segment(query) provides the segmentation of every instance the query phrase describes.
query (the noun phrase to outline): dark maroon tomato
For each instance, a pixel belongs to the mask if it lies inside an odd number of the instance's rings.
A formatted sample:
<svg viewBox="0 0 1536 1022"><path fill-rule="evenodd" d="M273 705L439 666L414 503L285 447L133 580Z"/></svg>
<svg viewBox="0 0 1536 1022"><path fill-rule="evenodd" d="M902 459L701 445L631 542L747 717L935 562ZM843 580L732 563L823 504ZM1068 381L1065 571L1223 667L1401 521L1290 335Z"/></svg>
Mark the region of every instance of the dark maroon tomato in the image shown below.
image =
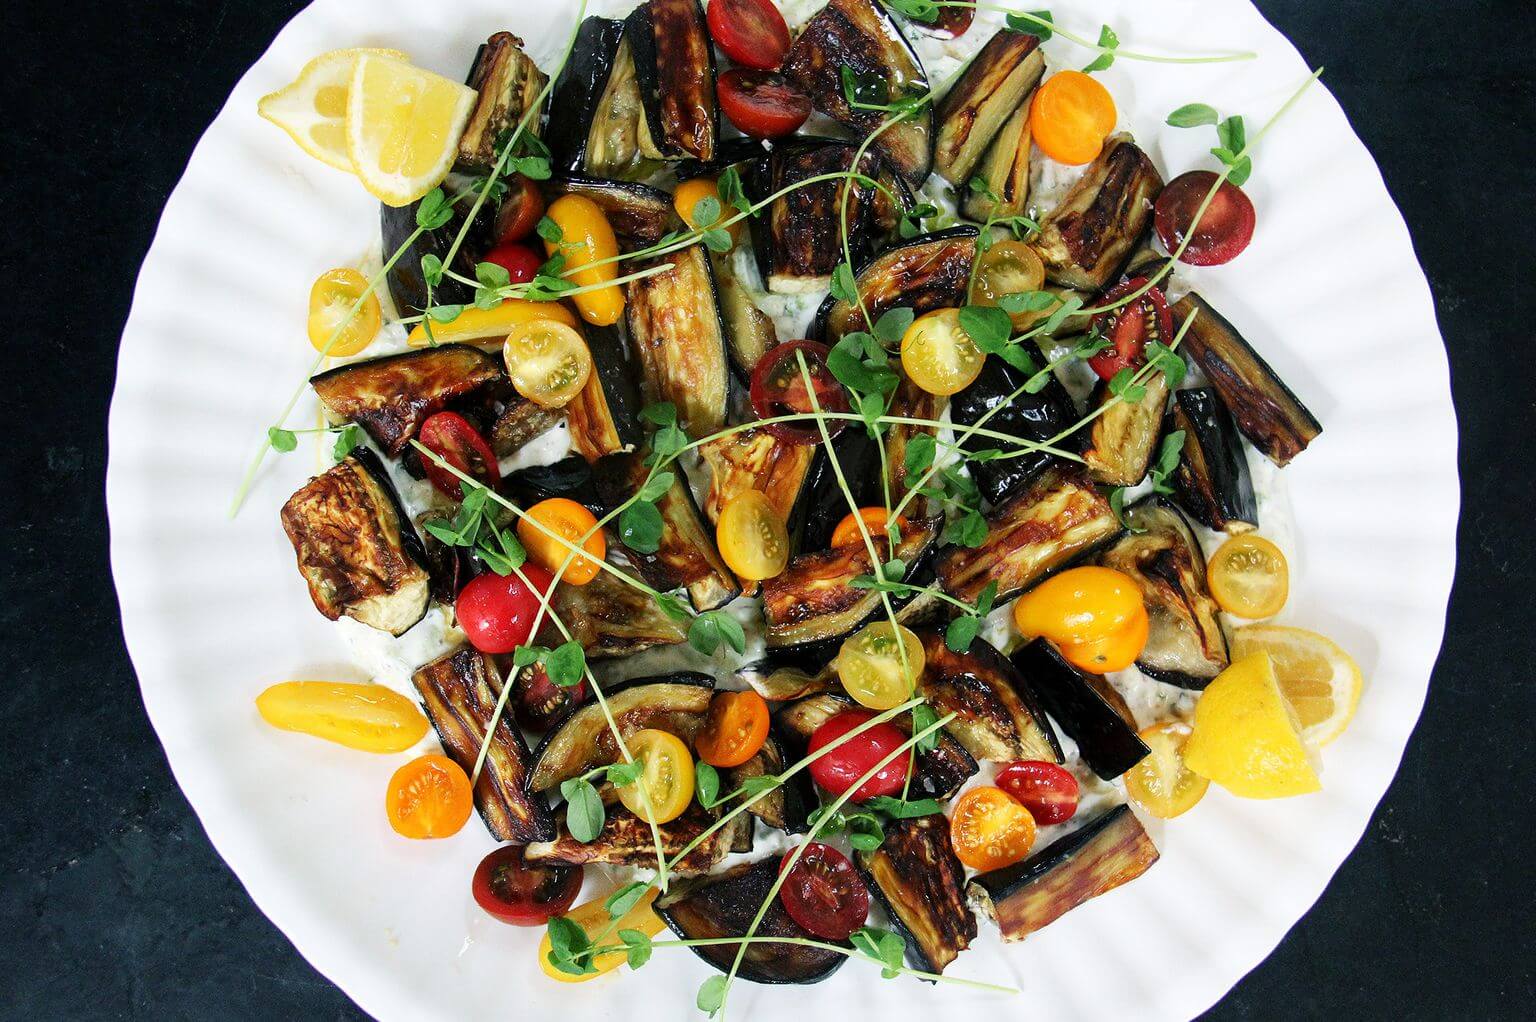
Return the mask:
<svg viewBox="0 0 1536 1022"><path fill-rule="evenodd" d="M545 260L528 246L518 242L508 242L499 245L484 255L483 261L493 263L506 269L512 284L528 283L533 280Z"/></svg>
<svg viewBox="0 0 1536 1022"><path fill-rule="evenodd" d="M834 848L818 842L809 842L791 867L792 852L786 854L781 862L781 872L787 872L779 893L780 901L793 921L812 934L825 940L844 941L867 920L870 902L869 891L846 856Z"/></svg>
<svg viewBox="0 0 1536 1022"><path fill-rule="evenodd" d="M784 76L775 72L734 68L722 74L718 80L717 93L722 110L731 123L748 136L760 139L775 139L791 135L803 125L812 112L812 100L792 86Z"/></svg>
<svg viewBox="0 0 1536 1022"><path fill-rule="evenodd" d="M1190 241L1178 258L1187 264L1204 266L1225 264L1238 256L1250 243L1257 222L1253 204L1241 189L1229 181L1223 181L1191 234L1191 229L1200 206L1215 185L1218 175L1209 171L1192 171L1179 176L1164 188L1155 203L1155 227L1161 241L1170 253L1176 252L1188 234Z"/></svg>
<svg viewBox="0 0 1536 1022"><path fill-rule="evenodd" d="M584 678L575 685L567 687L558 686L551 682L542 664L536 664L529 668L518 672L512 697L514 715L518 724L526 730L540 733L548 731L586 701L588 694L587 684Z"/></svg>
<svg viewBox="0 0 1536 1022"><path fill-rule="evenodd" d="M764 355L754 369L750 384L750 398L754 410L761 420L792 414L809 414L815 410L809 394L814 391L817 406L824 412L846 413L850 408L846 392L826 364L830 349L814 341L801 340L777 345ZM801 423L769 423L766 428L780 438L792 443L803 444L821 443L822 435L813 419ZM843 419L825 419L828 436L836 436L848 423ZM805 372L801 370L797 354L804 356ZM810 376L810 388L806 384L806 373Z"/></svg>
<svg viewBox="0 0 1536 1022"><path fill-rule="evenodd" d="M882 722L866 730L812 761L809 770L815 782L830 793L840 795L846 792L868 772L902 746L907 738L889 722ZM851 801L860 802L882 795L894 795L900 791L908 773L910 756L902 751L854 791ZM814 732L808 745L808 753L814 754L874 717L873 713L861 710L846 710L829 719Z"/></svg>
<svg viewBox="0 0 1536 1022"><path fill-rule="evenodd" d="M915 22L923 29L941 38L957 38L965 34L973 23L976 11L974 7L946 7L938 9L936 21L931 23Z"/></svg>
<svg viewBox="0 0 1536 1022"><path fill-rule="evenodd" d="M1172 336L1172 315L1163 292L1153 286L1133 301L1114 310L1095 316L1094 325L1111 344L1089 359L1088 364L1101 379L1110 380L1123 368L1139 366L1144 363L1144 353L1148 343L1154 340L1168 345ZM1103 296L1099 304L1110 305L1143 288L1149 282L1147 277L1136 277L1121 282Z"/></svg>
<svg viewBox="0 0 1536 1022"><path fill-rule="evenodd" d="M995 779L996 785L1026 807L1039 826L1057 824L1068 820L1075 814L1079 797L1079 788L1076 778L1064 768L1056 764L1043 761L1017 761L1000 768Z"/></svg>
<svg viewBox="0 0 1536 1022"><path fill-rule="evenodd" d="M490 572L475 577L459 593L454 607L459 625L475 648L488 654L505 654L530 641L539 605L539 592L548 593L553 581L552 575L529 561L519 569L531 585L524 582L516 572L506 576Z"/></svg>
<svg viewBox="0 0 1536 1022"><path fill-rule="evenodd" d="M434 454L483 485L493 488L501 480L498 462L488 443L468 420L457 413L444 411L433 414L421 425L419 441ZM455 500L463 496L463 483L458 477L429 458L423 457L420 462L429 480L438 491Z"/></svg>
<svg viewBox="0 0 1536 1022"><path fill-rule="evenodd" d="M708 0L707 21L710 34L726 55L735 63L752 69L773 70L780 66L791 45L791 35L785 19L771 0Z"/></svg>
<svg viewBox="0 0 1536 1022"><path fill-rule="evenodd" d="M582 886L584 871L582 867L556 863L527 863L521 846L504 846L493 851L482 860L475 871L472 883L473 896L483 910L503 922L521 926L543 926L554 916L564 914L572 905Z"/></svg>
<svg viewBox="0 0 1536 1022"><path fill-rule="evenodd" d="M521 241L533 234L545 210L545 202L536 182L520 173L514 173L507 178L508 190L497 212L495 224L495 236L498 243Z"/></svg>

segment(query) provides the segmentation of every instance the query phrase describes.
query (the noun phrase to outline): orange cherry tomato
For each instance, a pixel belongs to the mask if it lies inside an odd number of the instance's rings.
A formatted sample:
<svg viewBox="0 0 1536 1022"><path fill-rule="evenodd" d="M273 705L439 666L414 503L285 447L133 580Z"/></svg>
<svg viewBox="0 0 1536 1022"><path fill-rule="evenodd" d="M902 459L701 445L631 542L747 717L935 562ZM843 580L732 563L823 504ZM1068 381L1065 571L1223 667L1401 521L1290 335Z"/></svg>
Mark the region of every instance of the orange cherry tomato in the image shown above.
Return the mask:
<svg viewBox="0 0 1536 1022"><path fill-rule="evenodd" d="M769 728L769 712L767 703L762 696L751 690L718 692L713 697L706 723L695 741L695 749L700 759L709 765L722 768L739 766L754 756L766 741Z"/></svg>
<svg viewBox="0 0 1536 1022"><path fill-rule="evenodd" d="M1148 637L1149 621L1140 588L1129 576L1109 568L1092 566L1066 570L1046 580L1018 599L1013 608L1014 623L1026 638L1043 636L1057 645L1069 662L1096 674L1127 668L1140 653Z"/></svg>
<svg viewBox="0 0 1536 1022"><path fill-rule="evenodd" d="M1035 92L1030 111L1030 125L1032 138L1045 154L1061 163L1076 165L1089 163L1099 155L1105 140L1114 129L1117 118L1116 106L1108 90L1092 76L1079 71L1065 70L1052 75Z"/></svg>
<svg viewBox="0 0 1536 1022"><path fill-rule="evenodd" d="M962 795L955 805L950 823L952 843L957 857L967 866L982 872L1003 868L1018 862L1027 856L1034 842L1037 829L1035 821L1029 810L997 787L977 787Z"/></svg>
<svg viewBox="0 0 1536 1022"><path fill-rule="evenodd" d="M257 697L256 704L261 717L274 727L307 734L363 751L386 753L404 752L426 735L428 721L411 699L380 685L309 681L291 681L270 686Z"/></svg>
<svg viewBox="0 0 1536 1022"><path fill-rule="evenodd" d="M549 206L546 215L561 229L561 240L545 242L547 254L552 257L559 253L565 257L565 276L582 288L602 284L594 290L575 295L572 299L583 319L594 325L609 326L618 321L624 309L624 294L621 287L610 283L616 278L618 263L609 261L619 254L617 238L602 209L587 197L571 194L558 198Z"/></svg>
<svg viewBox="0 0 1536 1022"><path fill-rule="evenodd" d="M585 554L575 556L560 577L564 581L578 586L587 584L595 578L601 569L599 563L606 555L606 542L601 530L595 530L597 523L593 514L580 504L567 498L550 498L535 504L517 522L516 533L533 562L555 573L572 553L569 547L547 533L552 532L573 545L581 542L582 536L591 533L581 547Z"/></svg>
<svg viewBox="0 0 1536 1022"><path fill-rule="evenodd" d="M694 230L712 229L723 220L735 215L736 210L726 210L721 200L716 180L708 177L700 177L681 182L674 192L674 207L679 216ZM720 208L719 214L708 223L699 223L693 213L702 199L714 199ZM726 228L733 241L739 241L743 221L739 221Z"/></svg>
<svg viewBox="0 0 1536 1022"><path fill-rule="evenodd" d="M786 524L765 494L757 490L747 490L730 500L721 511L717 527L717 545L722 558L735 574L744 579L757 581L774 577L785 571L789 556L789 537Z"/></svg>
<svg viewBox="0 0 1536 1022"><path fill-rule="evenodd" d="M388 819L394 830L403 836L414 839L447 838L457 833L469 819L473 806L472 790L467 774L457 763L443 755L427 754L410 761L396 771L389 782L385 802Z"/></svg>
<svg viewBox="0 0 1536 1022"><path fill-rule="evenodd" d="M884 507L867 507L859 509L857 519L852 511L843 518L835 528L831 538L831 547L834 548L863 543L863 537L857 520L861 517L871 538L886 536L888 513ZM899 531L905 532L908 523L904 517L898 516L896 524Z"/></svg>

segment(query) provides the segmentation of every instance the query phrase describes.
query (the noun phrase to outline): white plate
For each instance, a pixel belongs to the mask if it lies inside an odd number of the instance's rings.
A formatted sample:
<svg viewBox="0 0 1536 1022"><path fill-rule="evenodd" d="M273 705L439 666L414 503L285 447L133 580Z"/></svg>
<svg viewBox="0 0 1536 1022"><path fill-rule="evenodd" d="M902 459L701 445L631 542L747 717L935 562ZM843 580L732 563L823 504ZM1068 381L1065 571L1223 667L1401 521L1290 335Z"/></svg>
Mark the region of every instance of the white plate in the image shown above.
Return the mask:
<svg viewBox="0 0 1536 1022"><path fill-rule="evenodd" d="M660 953L645 970L572 987L543 981L534 960L535 931L509 928L480 915L469 898L469 874L492 842L478 825L443 843L396 840L380 812L384 783L402 757L370 757L262 726L251 701L266 684L293 677L358 678L335 631L310 607L276 516L279 504L317 465L308 448L269 461L238 520L224 513L246 457L311 358L303 326L308 285L322 269L358 259L377 235L377 207L352 180L309 159L255 112L256 98L286 82L316 52L349 45L398 46L424 65L456 78L490 31L513 29L549 67L574 11L573 0L510 4L503 0L321 0L294 19L239 84L195 151L144 264L123 342L111 419L108 488L113 560L125 630L147 707L176 775L212 840L262 908L314 965L377 1017L631 1018L636 997L654 1018L685 1018L706 968L685 952ZM815 988L738 987L731 1001L735 1017L829 1017L839 1006L893 1020L975 1004L1035 1018L1187 1018L1208 1007L1266 955L1312 903L1357 840L1392 777L1419 711L1440 640L1453 565L1457 508L1456 435L1446 363L1426 283L1375 166L1328 92L1316 86L1260 146L1249 191L1260 214L1255 243L1236 263L1201 276L1198 286L1248 336L1325 423L1324 435L1285 472L1298 536L1288 620L1332 634L1360 660L1369 684L1352 729L1325 752L1324 792L1279 803L1243 802L1214 790L1193 813L1154 832L1164 859L1145 877L1072 913L1024 944L1005 949L990 935L953 967L954 974L1019 983L1025 999L1012 1002L908 981L886 982L856 963ZM1179 131L1160 125L1169 110L1196 100L1245 114L1253 131L1307 74L1295 50L1245 2L1054 3L1059 22L1092 36L1108 20L1130 49L1188 53L1252 48L1262 58L1242 65L1174 67L1122 61L1104 76L1141 141L1168 173L1193 165L1211 143L1211 130ZM1084 51L1058 39L1046 46L1055 66L1083 66Z"/></svg>

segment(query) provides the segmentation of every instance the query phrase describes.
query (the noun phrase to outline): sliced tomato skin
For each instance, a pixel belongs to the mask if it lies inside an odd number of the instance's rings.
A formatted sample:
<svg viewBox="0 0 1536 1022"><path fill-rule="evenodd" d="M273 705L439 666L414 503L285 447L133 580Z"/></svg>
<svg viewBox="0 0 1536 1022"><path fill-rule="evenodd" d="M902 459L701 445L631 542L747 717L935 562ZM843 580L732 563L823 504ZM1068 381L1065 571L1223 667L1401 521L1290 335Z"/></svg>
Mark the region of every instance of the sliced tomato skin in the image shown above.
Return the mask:
<svg viewBox="0 0 1536 1022"><path fill-rule="evenodd" d="M867 920L870 902L869 891L847 857L831 846L818 842L808 842L796 859L792 850L781 860L781 871L787 874L779 892L780 901L794 922L815 936L832 941L845 940Z"/></svg>
<svg viewBox="0 0 1536 1022"><path fill-rule="evenodd" d="M534 250L523 244L516 242L506 242L492 249L483 257L483 261L492 263L507 269L511 284L531 283L544 261Z"/></svg>
<svg viewBox="0 0 1536 1022"><path fill-rule="evenodd" d="M472 892L476 902L488 914L511 925L544 926L552 916L562 915L572 906L582 886L584 867L555 863L527 863L522 846L508 845L492 851L478 865L472 878Z"/></svg>
<svg viewBox="0 0 1536 1022"><path fill-rule="evenodd" d="M1234 259L1248 247L1256 226L1256 213L1251 201L1241 188L1228 181L1223 181L1179 259L1186 264L1203 266L1222 265ZM1165 186L1155 203L1154 223L1160 240L1169 253L1175 253L1189 231L1199 207L1219 176L1209 171L1192 171L1181 175Z"/></svg>
<svg viewBox="0 0 1536 1022"><path fill-rule="evenodd" d="M792 86L786 78L776 72L734 68L721 75L716 86L721 109L732 123L745 134L757 139L775 139L791 135L803 125L812 111L811 100Z"/></svg>
<svg viewBox="0 0 1536 1022"><path fill-rule="evenodd" d="M508 177L509 190L498 211L495 226L496 239L498 243L521 241L533 234L545 210L545 202L537 184L525 175L518 173Z"/></svg>
<svg viewBox="0 0 1536 1022"><path fill-rule="evenodd" d="M1111 345L1089 359L1088 364L1101 379L1110 380L1123 368L1139 366L1143 363L1146 344L1150 340L1158 340L1165 344L1171 340L1173 330L1172 315L1164 293L1153 286L1134 301L1114 310L1095 317L1094 322L1100 333L1111 341ZM1099 304L1112 304L1148 284L1148 277L1136 277L1121 282L1103 296ZM1149 314L1155 317L1157 337L1149 337L1145 320Z"/></svg>
<svg viewBox="0 0 1536 1022"><path fill-rule="evenodd" d="M850 789L865 774L901 746L907 739L897 728L886 721L872 727L811 762L809 770L815 782L829 792L839 796ZM907 775L910 757L903 752L887 763L854 791L851 801L861 802L880 795L893 795L899 792ZM875 715L867 711L850 709L837 714L824 723L814 732L808 745L808 753L815 753L871 719Z"/></svg>
<svg viewBox="0 0 1536 1022"><path fill-rule="evenodd" d="M747 68L773 71L781 65L791 45L791 35L785 19L771 0L709 0L706 16L710 35L733 62Z"/></svg>
<svg viewBox="0 0 1536 1022"><path fill-rule="evenodd" d="M1043 761L1016 761L1008 764L997 772L995 784L1027 808L1038 825L1053 825L1067 821L1076 813L1079 797L1079 785L1074 775L1059 765Z"/></svg>
<svg viewBox="0 0 1536 1022"><path fill-rule="evenodd" d="M971 28L977 10L973 7L946 7L939 9L936 21L921 26L929 32L941 38L953 39L963 35Z"/></svg>
<svg viewBox="0 0 1536 1022"><path fill-rule="evenodd" d="M750 385L751 404L759 418L767 419L790 414L807 414L813 411L796 353L803 353L820 408L825 412L846 413L850 408L846 393L827 365L829 349L824 345L805 339L779 345L769 350L754 368ZM821 433L814 422L808 421L803 426L796 423L770 423L765 428L787 442L799 444L821 443ZM842 419L826 419L825 424L828 436L837 436L848 422Z"/></svg>
<svg viewBox="0 0 1536 1022"><path fill-rule="evenodd" d="M420 442L436 455L485 486L493 488L500 480L499 464L490 446L470 422L458 413L443 411L430 416L422 425L419 435ZM461 479L428 458L422 458L422 466L435 489L452 499L460 499L463 494Z"/></svg>

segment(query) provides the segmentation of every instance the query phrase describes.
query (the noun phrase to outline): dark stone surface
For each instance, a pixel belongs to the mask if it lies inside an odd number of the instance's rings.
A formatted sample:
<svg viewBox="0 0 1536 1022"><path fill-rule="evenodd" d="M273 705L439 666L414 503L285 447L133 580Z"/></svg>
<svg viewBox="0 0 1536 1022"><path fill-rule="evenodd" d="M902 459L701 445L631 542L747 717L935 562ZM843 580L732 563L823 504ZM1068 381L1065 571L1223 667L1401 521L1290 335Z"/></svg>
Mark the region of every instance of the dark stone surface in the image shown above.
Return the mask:
<svg viewBox="0 0 1536 1022"><path fill-rule="evenodd" d="M3 63L0 267L9 286L6 345L7 442L0 446L0 533L7 541L0 567L0 715L8 730L0 771L0 1016L42 1018L353 1018L357 1009L298 956L217 858L175 784L143 713L120 636L106 553L104 423L119 332L159 211L204 126L298 3L157 1L131 5L13 5L7 31L22 38ZM1531 756L1536 635L1530 625L1533 369L1536 174L1529 156L1536 95L1527 49L1536 18L1528 0L1439 3L1372 0L1260 0L1264 12L1318 65L1376 159L1410 226L1436 295L1461 418L1464 500L1458 581L1428 705L1399 775L1361 842L1314 909L1209 1017L1412 1019L1529 1017L1533 988Z"/></svg>

